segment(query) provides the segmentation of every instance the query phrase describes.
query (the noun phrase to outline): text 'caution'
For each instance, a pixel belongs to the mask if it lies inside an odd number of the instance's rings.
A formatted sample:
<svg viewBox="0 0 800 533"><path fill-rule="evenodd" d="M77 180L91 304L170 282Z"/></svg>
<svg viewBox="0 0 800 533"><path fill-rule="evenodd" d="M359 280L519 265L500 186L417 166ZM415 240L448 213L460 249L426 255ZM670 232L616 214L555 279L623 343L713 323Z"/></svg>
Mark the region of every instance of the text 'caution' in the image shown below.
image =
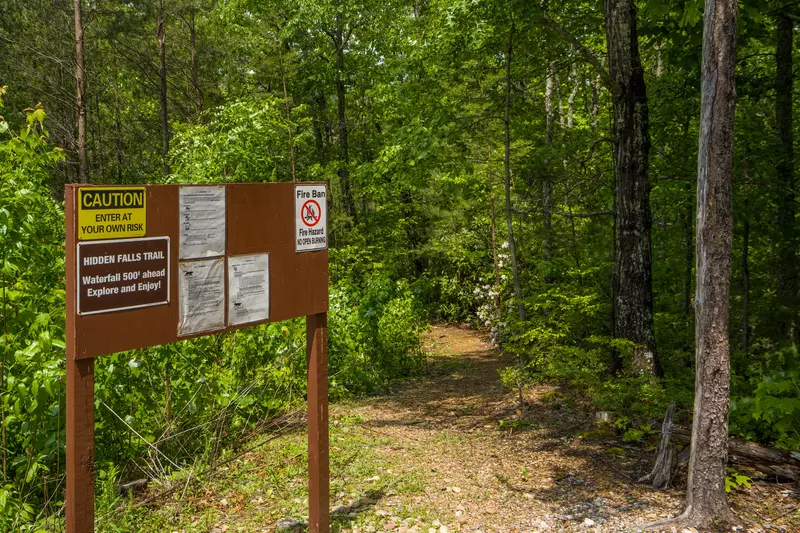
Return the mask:
<svg viewBox="0 0 800 533"><path fill-rule="evenodd" d="M78 192L78 237L82 240L113 239L117 238L140 237L146 235L146 195L144 187L128 187L112 188L98 187L96 188L81 188Z"/></svg>

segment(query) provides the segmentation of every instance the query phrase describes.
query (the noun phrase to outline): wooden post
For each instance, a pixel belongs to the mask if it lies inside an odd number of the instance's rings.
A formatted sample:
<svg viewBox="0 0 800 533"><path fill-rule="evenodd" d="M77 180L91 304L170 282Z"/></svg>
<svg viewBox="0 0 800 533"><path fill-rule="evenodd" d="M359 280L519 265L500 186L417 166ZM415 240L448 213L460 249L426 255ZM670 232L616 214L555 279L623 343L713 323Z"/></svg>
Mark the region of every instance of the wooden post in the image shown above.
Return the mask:
<svg viewBox="0 0 800 533"><path fill-rule="evenodd" d="M76 273L75 188L67 186L65 201L66 245L66 386L66 533L92 533L94 528L94 359L76 359L76 331L75 327L76 297Z"/></svg>
<svg viewBox="0 0 800 533"><path fill-rule="evenodd" d="M327 352L327 313L320 313L306 317L308 374L308 392L307 396L308 412L308 463L309 485L309 533L329 533L329 446L328 423L328 385Z"/></svg>

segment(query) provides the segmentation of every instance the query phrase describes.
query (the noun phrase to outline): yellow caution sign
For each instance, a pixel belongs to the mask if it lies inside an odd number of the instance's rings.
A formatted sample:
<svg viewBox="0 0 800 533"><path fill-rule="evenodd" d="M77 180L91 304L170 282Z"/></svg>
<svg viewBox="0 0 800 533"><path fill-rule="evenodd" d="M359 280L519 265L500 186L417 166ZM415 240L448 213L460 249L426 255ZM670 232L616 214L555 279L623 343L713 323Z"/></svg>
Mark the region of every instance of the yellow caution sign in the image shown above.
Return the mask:
<svg viewBox="0 0 800 533"><path fill-rule="evenodd" d="M78 195L78 237L82 240L111 239L117 238L140 237L146 235L146 193L144 187L117 187L113 188L99 187L79 188Z"/></svg>

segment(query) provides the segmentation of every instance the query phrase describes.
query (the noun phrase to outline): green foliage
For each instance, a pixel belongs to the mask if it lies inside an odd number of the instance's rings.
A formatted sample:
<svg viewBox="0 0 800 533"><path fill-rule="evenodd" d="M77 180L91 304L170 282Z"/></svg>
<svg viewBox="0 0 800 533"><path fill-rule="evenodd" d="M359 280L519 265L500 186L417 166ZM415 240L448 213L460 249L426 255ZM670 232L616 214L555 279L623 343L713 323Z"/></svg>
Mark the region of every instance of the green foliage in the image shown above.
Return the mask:
<svg viewBox="0 0 800 533"><path fill-rule="evenodd" d="M300 319L98 358L95 365L97 509L109 510L119 503L116 485L120 479L145 476L164 477L172 470L215 458L268 423L270 419L302 404L306 386L305 321ZM0 121L7 136L0 143L0 217L3 349L0 371L0 416L2 420L2 480L0 492L0 530L27 531L57 510L63 501L64 447L64 256L63 207L50 192L48 170L63 159L63 152L48 145L44 109L29 109L25 126L19 134L8 134L8 123ZM332 250L332 270L340 278L331 288L329 323L330 393L335 398L374 391L393 379L417 373L423 362L419 338L424 311L410 285L366 254L348 256L346 249L341 255ZM229 172L239 181L255 181L281 174L281 158L243 157L259 151L248 140L271 135L280 136L284 126L268 105L249 108L244 104L217 111L207 127L190 127L180 134L175 154L175 180L217 182Z"/></svg>
<svg viewBox="0 0 800 533"><path fill-rule="evenodd" d="M734 430L750 438L765 440L784 450L795 451L800 449L800 371L794 370L764 376L754 387L751 394L746 396L734 396L732 402L731 425Z"/></svg>
<svg viewBox="0 0 800 533"><path fill-rule="evenodd" d="M741 474L730 468L729 467L725 480L725 491L728 493L741 489L748 489L751 487L752 481L748 476Z"/></svg>
<svg viewBox="0 0 800 533"><path fill-rule="evenodd" d="M49 187L49 170L63 158L63 152L48 145L43 106L26 110L25 126L17 133L12 133L7 123L0 118L0 212L0 275L2 306L3 350L0 371L0 423L2 427L2 476L0 504L0 529L11 530L33 522L43 510L39 502L46 483L55 492L57 457L63 452L64 434L62 430L64 333L64 285L63 214ZM57 497L46 503L50 511L57 503Z"/></svg>

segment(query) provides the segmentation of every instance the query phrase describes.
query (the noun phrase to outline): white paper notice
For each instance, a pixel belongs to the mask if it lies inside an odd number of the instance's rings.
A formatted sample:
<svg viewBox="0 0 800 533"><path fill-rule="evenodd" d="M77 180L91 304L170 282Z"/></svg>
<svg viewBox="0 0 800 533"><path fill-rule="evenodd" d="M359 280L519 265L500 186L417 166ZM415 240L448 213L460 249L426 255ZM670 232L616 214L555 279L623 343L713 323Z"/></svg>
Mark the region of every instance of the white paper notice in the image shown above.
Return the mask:
<svg viewBox="0 0 800 533"><path fill-rule="evenodd" d="M327 233L327 187L323 185L296 185L295 190L295 228L296 252L301 252L317 250L324 250L328 248Z"/></svg>
<svg viewBox="0 0 800 533"><path fill-rule="evenodd" d="M230 325L236 325L266 320L269 315L269 254L252 254L254 255L232 256L228 258L228 280L229 296L228 303L228 321Z"/></svg>
<svg viewBox="0 0 800 533"><path fill-rule="evenodd" d="M180 232L179 259L200 258L225 255L226 215L226 199L224 186L185 186L179 188L179 220Z"/></svg>
<svg viewBox="0 0 800 533"><path fill-rule="evenodd" d="M225 328L224 261L223 257L215 259L179 262L179 316L178 335L187 335Z"/></svg>

